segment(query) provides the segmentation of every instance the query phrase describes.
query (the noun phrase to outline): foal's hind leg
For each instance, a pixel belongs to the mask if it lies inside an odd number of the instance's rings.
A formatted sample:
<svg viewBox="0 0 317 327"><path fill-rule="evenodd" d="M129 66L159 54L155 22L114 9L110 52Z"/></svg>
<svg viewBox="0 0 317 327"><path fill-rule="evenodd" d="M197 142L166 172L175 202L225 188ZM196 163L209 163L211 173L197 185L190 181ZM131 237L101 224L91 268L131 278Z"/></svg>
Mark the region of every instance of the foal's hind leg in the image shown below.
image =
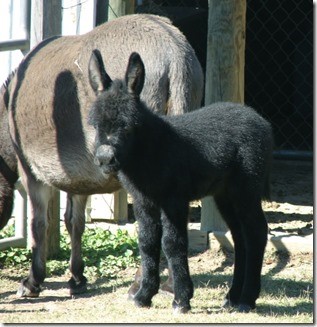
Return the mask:
<svg viewBox="0 0 317 327"><path fill-rule="evenodd" d="M232 285L230 289L225 298L223 306L226 307L230 307L237 306L240 299L244 281L245 273L246 257L246 253L243 233L240 221L236 215L232 202L226 194L218 194L214 196L214 198L217 206L222 216L229 228L231 232L234 244L235 259L233 276Z"/></svg>
<svg viewBox="0 0 317 327"><path fill-rule="evenodd" d="M255 304L256 300L259 296L261 287L261 273L264 255L267 239L268 228L266 219L262 210L260 197L257 199L250 196L250 202L240 208L239 216L240 216L244 238L246 251L246 263L244 284L239 302L239 310L248 312L251 309L255 308Z"/></svg>
<svg viewBox="0 0 317 327"><path fill-rule="evenodd" d="M87 278L83 275L84 269L84 262L82 258L82 235L84 231L85 227L85 209L88 196L84 195L79 195L67 194L67 205L65 215L65 223L69 234L71 238L71 249L70 268L72 275L71 279L69 280L70 292L71 295L83 293L87 290L86 283L87 285Z"/></svg>
<svg viewBox="0 0 317 327"><path fill-rule="evenodd" d="M260 196L257 200L255 195L252 195L246 191L244 194L236 197L234 202L225 195L219 195L215 196L216 203L232 234L235 250L235 259L234 274L231 288L226 296L225 306L238 306L238 310L247 312L255 308L255 302L259 295L261 286L261 272L264 253L267 237L267 223L261 207L261 203ZM250 194L248 199L242 199L246 194Z"/></svg>
<svg viewBox="0 0 317 327"><path fill-rule="evenodd" d="M26 179L22 177L22 182L28 193L30 200L31 210L30 225L32 246L31 244L32 252L32 263L28 277L22 280L21 285L17 293L18 296L27 297L38 297L41 290L41 285L44 281L46 274L46 244L47 222L47 214L49 201L52 196L52 189L34 180L32 176Z"/></svg>

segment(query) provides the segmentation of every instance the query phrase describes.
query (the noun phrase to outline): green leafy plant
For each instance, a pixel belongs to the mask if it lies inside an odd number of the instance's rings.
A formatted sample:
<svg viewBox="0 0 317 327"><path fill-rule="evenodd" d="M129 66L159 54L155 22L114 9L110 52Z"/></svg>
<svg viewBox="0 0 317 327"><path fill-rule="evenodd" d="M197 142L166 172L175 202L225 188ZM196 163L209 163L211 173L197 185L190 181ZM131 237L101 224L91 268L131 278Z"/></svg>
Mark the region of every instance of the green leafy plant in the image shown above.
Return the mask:
<svg viewBox="0 0 317 327"><path fill-rule="evenodd" d="M0 251L0 267L5 267L16 266L19 268L30 261L31 257L31 255L30 250L22 248L14 248L10 247L10 248L4 251ZM0 233L0 239L1 239L14 236L14 225L10 225L3 229Z"/></svg>
<svg viewBox="0 0 317 327"><path fill-rule="evenodd" d="M93 229L86 229L82 238L82 246L83 258L86 265L86 269L85 273L90 277L103 277L114 278L122 270L130 266L135 267L140 261L138 249L137 238L129 235L127 231L119 230L115 233L97 227ZM61 234L60 247L60 252L54 260L48 260L47 265L47 275L63 275L67 270L69 265L70 251L70 239L66 231ZM6 250L0 252L0 266L8 268L8 267L29 268L31 260L31 253L30 249L13 248L11 247ZM9 237L14 234L14 226L9 226L0 232L0 238Z"/></svg>
<svg viewBox="0 0 317 327"><path fill-rule="evenodd" d="M136 237L131 237L127 231L118 230L115 234L107 230L99 228L88 230L83 236L83 255L87 268L88 275L94 275L108 277L115 277L118 272L130 266L136 266L140 261L137 241Z"/></svg>

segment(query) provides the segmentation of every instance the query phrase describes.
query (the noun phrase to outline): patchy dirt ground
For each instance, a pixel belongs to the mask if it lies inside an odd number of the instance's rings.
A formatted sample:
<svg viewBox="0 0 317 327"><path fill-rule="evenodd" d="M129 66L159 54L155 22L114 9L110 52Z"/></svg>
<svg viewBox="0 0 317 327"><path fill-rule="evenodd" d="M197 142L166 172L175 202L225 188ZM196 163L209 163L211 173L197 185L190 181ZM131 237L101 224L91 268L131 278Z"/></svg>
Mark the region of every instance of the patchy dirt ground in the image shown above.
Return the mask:
<svg viewBox="0 0 317 327"><path fill-rule="evenodd" d="M273 165L272 178L272 202L264 203L263 205L269 224L271 230L275 230L298 234L299 235L307 235L313 233L313 163L309 161L305 162L301 161L286 161L276 160Z"/></svg>
<svg viewBox="0 0 317 327"><path fill-rule="evenodd" d="M310 161L297 161L275 160L273 163L271 178L271 202L263 202L262 206L268 220L270 231L286 232L299 235L308 235L313 233L313 163ZM191 207L189 220L192 222L200 222L200 217L201 205L200 201L195 201Z"/></svg>

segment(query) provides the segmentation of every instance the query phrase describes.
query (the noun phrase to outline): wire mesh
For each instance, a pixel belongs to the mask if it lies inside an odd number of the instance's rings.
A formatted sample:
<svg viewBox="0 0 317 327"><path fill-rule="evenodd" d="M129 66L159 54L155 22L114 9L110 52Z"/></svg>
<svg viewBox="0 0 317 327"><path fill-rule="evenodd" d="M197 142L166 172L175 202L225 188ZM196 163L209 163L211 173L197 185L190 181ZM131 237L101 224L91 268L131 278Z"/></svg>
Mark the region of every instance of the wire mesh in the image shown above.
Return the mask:
<svg viewBox="0 0 317 327"><path fill-rule="evenodd" d="M272 123L275 140L276 150L291 150L297 152L313 152L313 5L311 1L303 0L268 0L264 1L252 0L247 0L246 39L245 86L245 102L255 108ZM185 35L195 50L204 70L206 66L206 50L208 23L208 1L204 0L143 0L136 7L136 12L145 12L167 16Z"/></svg>
<svg viewBox="0 0 317 327"><path fill-rule="evenodd" d="M273 123L276 148L280 150L313 151L313 6L311 1L303 0L282 0L278 1L270 0L262 1L248 0L247 15L245 89L245 102L256 108Z"/></svg>

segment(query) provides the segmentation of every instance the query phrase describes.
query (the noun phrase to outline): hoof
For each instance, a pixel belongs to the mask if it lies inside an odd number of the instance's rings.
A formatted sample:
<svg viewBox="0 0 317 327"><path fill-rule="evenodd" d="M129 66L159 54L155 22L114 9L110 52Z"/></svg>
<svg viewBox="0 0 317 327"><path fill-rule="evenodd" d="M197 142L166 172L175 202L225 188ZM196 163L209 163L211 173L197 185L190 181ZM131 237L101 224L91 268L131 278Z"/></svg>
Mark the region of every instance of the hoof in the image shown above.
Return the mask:
<svg viewBox="0 0 317 327"><path fill-rule="evenodd" d="M252 310L255 309L255 305L253 306L246 304L239 304L238 308L238 312L243 313L248 313Z"/></svg>
<svg viewBox="0 0 317 327"><path fill-rule="evenodd" d="M34 298L39 297L40 291L32 291L22 284L19 288L16 294L19 297L30 297Z"/></svg>
<svg viewBox="0 0 317 327"><path fill-rule="evenodd" d="M74 278L71 278L68 282L68 283L70 287L70 294L71 296L84 293L87 292L87 280L84 276L84 278L82 281L78 282L75 281Z"/></svg>
<svg viewBox="0 0 317 327"><path fill-rule="evenodd" d="M234 309L238 312L245 313L247 313L254 309L255 309L255 305L251 306L253 305L238 303L237 303L231 300L227 299L225 299L223 303L222 308L226 310L230 310Z"/></svg>
<svg viewBox="0 0 317 327"><path fill-rule="evenodd" d="M150 308L152 304L152 301L150 300L142 300L138 299L135 297L134 296L134 300L133 300L136 307L145 308Z"/></svg>
<svg viewBox="0 0 317 327"><path fill-rule="evenodd" d="M178 306L173 308L173 313L177 315L178 314L184 314L188 313L191 309L191 307L189 306Z"/></svg>
<svg viewBox="0 0 317 327"><path fill-rule="evenodd" d="M176 314L183 314L188 313L191 309L191 308L190 304L187 304L181 305L174 301L173 302L173 313Z"/></svg>
<svg viewBox="0 0 317 327"><path fill-rule="evenodd" d="M85 293L86 291L87 293L87 286L86 284L84 285L79 285L74 288L70 288L70 294L71 296Z"/></svg>

